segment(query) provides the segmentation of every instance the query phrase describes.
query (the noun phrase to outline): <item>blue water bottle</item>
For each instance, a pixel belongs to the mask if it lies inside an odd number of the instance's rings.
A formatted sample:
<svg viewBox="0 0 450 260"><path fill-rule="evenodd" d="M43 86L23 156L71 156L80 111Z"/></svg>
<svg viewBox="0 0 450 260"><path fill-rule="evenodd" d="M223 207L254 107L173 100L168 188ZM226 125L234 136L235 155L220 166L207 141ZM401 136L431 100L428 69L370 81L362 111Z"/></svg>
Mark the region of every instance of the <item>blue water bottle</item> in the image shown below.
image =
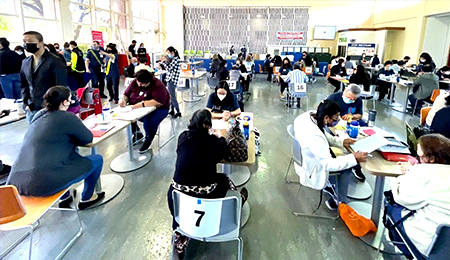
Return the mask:
<svg viewBox="0 0 450 260"><path fill-rule="evenodd" d="M356 121L352 121L350 125L350 129L349 129L350 131L349 136L352 138L356 138L358 137L359 129L359 123Z"/></svg>
<svg viewBox="0 0 450 260"><path fill-rule="evenodd" d="M248 121L245 121L243 125L243 129L244 135L247 141L249 138L249 125Z"/></svg>

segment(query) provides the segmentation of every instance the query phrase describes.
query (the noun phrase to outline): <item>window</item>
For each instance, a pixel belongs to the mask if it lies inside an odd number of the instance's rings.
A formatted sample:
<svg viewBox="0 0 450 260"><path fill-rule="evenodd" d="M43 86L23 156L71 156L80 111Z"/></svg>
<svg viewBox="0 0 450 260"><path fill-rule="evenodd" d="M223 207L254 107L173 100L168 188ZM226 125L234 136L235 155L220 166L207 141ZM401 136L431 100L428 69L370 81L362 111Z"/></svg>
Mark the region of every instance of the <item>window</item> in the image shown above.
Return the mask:
<svg viewBox="0 0 450 260"><path fill-rule="evenodd" d="M108 0L96 0L95 3L95 7L98 8L108 10L110 10L110 1Z"/></svg>
<svg viewBox="0 0 450 260"><path fill-rule="evenodd" d="M70 3L70 9L72 16L72 22L77 23L90 24L92 23L91 14L91 10L90 8L85 6L72 3Z"/></svg>
<svg viewBox="0 0 450 260"><path fill-rule="evenodd" d="M82 4L89 5L90 4L90 0L71 0L71 2L79 3Z"/></svg>
<svg viewBox="0 0 450 260"><path fill-rule="evenodd" d="M23 10L23 15L29 17L43 18L50 19L56 19L55 12L55 5L53 0L22 0Z"/></svg>
<svg viewBox="0 0 450 260"><path fill-rule="evenodd" d="M101 10L97 10L96 13L97 22L97 26L104 26L108 27L111 26L111 16L110 12L105 11Z"/></svg>
<svg viewBox="0 0 450 260"><path fill-rule="evenodd" d="M74 24L72 24L73 30L74 35L73 38L78 43L90 43L92 42L92 38L91 31L92 27L88 25Z"/></svg>
<svg viewBox="0 0 450 260"><path fill-rule="evenodd" d="M45 20L34 18L26 18L24 19L25 23L25 31L29 31L31 30L40 32L43 36L44 40L44 42L57 42L61 39L60 38L58 26L56 21Z"/></svg>
<svg viewBox="0 0 450 260"><path fill-rule="evenodd" d="M116 12L124 14L126 13L126 5L124 1L120 0L114 0L114 3L113 10Z"/></svg>
<svg viewBox="0 0 450 260"><path fill-rule="evenodd" d="M127 27L127 21L126 16L122 15L118 15L116 14L115 16L116 20L115 18L116 23L115 26L120 29L126 29Z"/></svg>
<svg viewBox="0 0 450 260"><path fill-rule="evenodd" d="M15 0L0 0L0 13L7 14L9 14L16 15L17 13L15 5Z"/></svg>
<svg viewBox="0 0 450 260"><path fill-rule="evenodd" d="M1 37L6 37L10 42L14 42L21 43L23 38L22 33L24 32L22 28L23 28L22 21L20 17L12 16L6 16L0 15L0 33Z"/></svg>

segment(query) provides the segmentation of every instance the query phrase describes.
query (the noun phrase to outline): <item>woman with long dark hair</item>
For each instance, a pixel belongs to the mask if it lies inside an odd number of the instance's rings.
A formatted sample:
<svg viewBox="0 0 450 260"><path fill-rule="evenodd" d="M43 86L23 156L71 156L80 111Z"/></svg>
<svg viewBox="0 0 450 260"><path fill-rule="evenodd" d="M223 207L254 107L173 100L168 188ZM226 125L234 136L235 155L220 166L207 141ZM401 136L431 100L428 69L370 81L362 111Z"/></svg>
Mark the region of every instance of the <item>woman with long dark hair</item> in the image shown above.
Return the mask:
<svg viewBox="0 0 450 260"><path fill-rule="evenodd" d="M295 135L301 147L301 153L303 160L303 166L295 164L295 169L300 178L301 184L318 190L322 189L332 197L325 204L331 210L337 210L338 202L346 202L348 186L352 173L352 167L356 166L358 162L364 162L367 157L367 153L356 152L348 155L336 157L330 150L330 146L342 148L356 142L351 138L343 139L332 135L328 133L327 128L336 126L340 119L340 107L335 101L329 100L324 100L318 106L317 111L307 111L296 118L294 122L294 127ZM334 177L331 181L338 184L337 195L332 185L328 185L328 177L330 172L340 172L335 181Z"/></svg>
<svg viewBox="0 0 450 260"><path fill-rule="evenodd" d="M180 111L176 93L176 86L177 86L181 70L180 65L180 57L178 52L173 46L169 46L166 51L169 59L169 63L167 67L167 75L166 77L167 85L171 99L170 102L170 107L169 114L174 118L181 117L181 113Z"/></svg>
<svg viewBox="0 0 450 260"><path fill-rule="evenodd" d="M287 75L291 70L292 72L292 65L290 59L286 57L286 58L283 59L281 67L280 66L278 78L280 86L280 98L284 98L284 94L283 94L285 89L288 88L288 83L283 80L280 76L281 75Z"/></svg>
<svg viewBox="0 0 450 260"><path fill-rule="evenodd" d="M369 91L370 89L370 80L369 76L365 71L365 69L363 65L358 65L356 68L356 73L352 74L350 77L349 82L352 83L365 86L364 87L364 91Z"/></svg>
<svg viewBox="0 0 450 260"><path fill-rule="evenodd" d="M214 93L211 93L206 106L207 110L211 112L213 118L221 118L227 121L230 117L234 117L242 113L238 102L234 94L230 90L228 85L226 81L220 81L216 87Z"/></svg>
<svg viewBox="0 0 450 260"><path fill-rule="evenodd" d="M22 146L14 163L7 183L17 187L21 195L42 197L50 196L68 188L73 184L84 180L84 187L78 207L82 210L102 200L105 192L95 193L95 186L102 170L103 162L102 156L98 155L81 156L76 150L77 146L83 146L93 141L93 135L76 115L66 112L71 103L71 90L64 86L56 86L49 89L43 97L47 107L40 110L33 118L23 141ZM67 192L61 199L59 207L68 207L73 200L73 194Z"/></svg>

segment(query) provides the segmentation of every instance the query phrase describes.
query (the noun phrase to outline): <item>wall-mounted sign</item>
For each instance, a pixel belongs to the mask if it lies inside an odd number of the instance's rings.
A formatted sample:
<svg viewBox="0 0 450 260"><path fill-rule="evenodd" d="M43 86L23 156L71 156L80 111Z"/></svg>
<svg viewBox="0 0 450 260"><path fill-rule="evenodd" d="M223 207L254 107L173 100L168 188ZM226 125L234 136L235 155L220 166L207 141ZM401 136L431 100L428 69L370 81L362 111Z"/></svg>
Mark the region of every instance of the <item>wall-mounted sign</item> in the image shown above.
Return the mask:
<svg viewBox="0 0 450 260"><path fill-rule="evenodd" d="M363 52L364 54L365 52L366 56L373 56L376 52L376 44L374 43L349 43L348 46L347 51L347 55L350 56L361 56Z"/></svg>
<svg viewBox="0 0 450 260"><path fill-rule="evenodd" d="M277 31L276 34L277 40L303 40L304 38L304 32L302 31Z"/></svg>

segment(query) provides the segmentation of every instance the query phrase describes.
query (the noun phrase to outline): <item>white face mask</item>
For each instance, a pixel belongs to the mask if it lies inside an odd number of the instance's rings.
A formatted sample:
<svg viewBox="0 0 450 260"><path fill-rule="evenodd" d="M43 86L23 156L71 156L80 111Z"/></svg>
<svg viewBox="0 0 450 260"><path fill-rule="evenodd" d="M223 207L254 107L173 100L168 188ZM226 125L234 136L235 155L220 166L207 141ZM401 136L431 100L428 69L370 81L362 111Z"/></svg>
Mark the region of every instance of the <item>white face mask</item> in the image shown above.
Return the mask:
<svg viewBox="0 0 450 260"><path fill-rule="evenodd" d="M221 102L222 101L225 99L226 95L227 94L223 95L219 94L217 96Z"/></svg>
<svg viewBox="0 0 450 260"><path fill-rule="evenodd" d="M343 62L341 66L344 67L345 67L345 64Z"/></svg>
<svg viewBox="0 0 450 260"><path fill-rule="evenodd" d="M16 52L18 55L22 55L24 53L20 51L16 51Z"/></svg>
<svg viewBox="0 0 450 260"><path fill-rule="evenodd" d="M424 59L420 59L420 63L421 62L423 63L427 61Z"/></svg>
<svg viewBox="0 0 450 260"><path fill-rule="evenodd" d="M449 75L450 75L450 71L447 71L442 74Z"/></svg>
<svg viewBox="0 0 450 260"><path fill-rule="evenodd" d="M355 101L348 98L344 96L343 95L343 99L344 103L349 104L356 102Z"/></svg>

